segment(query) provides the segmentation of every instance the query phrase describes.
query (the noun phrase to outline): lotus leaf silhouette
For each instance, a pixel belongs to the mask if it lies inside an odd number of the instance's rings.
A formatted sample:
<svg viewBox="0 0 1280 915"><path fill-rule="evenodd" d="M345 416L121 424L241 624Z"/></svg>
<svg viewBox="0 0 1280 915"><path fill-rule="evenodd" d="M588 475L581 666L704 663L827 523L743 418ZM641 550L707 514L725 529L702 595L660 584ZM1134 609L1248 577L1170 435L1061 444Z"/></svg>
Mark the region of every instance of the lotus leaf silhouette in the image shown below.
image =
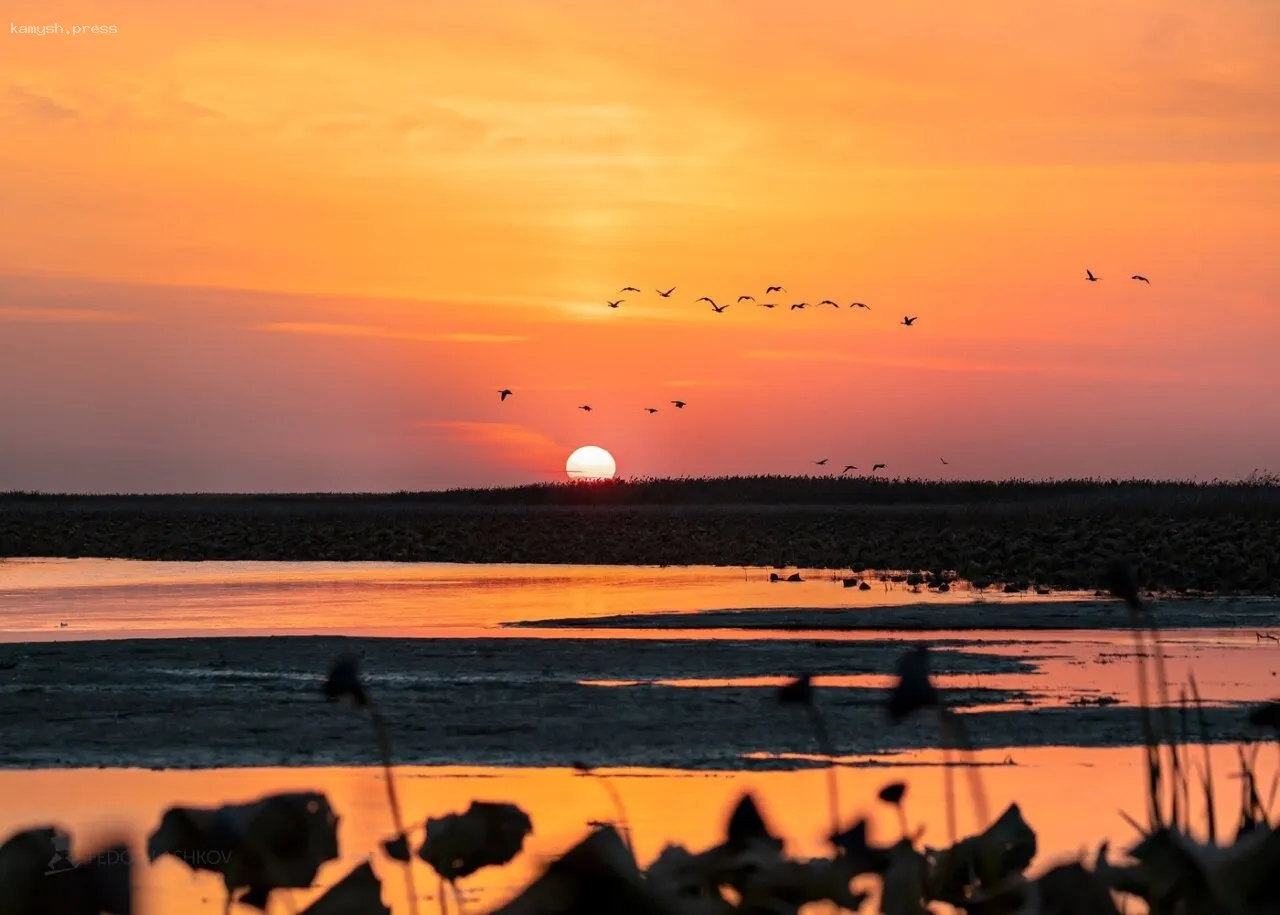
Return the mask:
<svg viewBox="0 0 1280 915"><path fill-rule="evenodd" d="M452 881L465 877L484 867L509 863L521 850L525 839L533 830L530 818L517 806L506 803L473 801L466 812L427 820L425 840L418 852L418 856L432 866L443 879Z"/></svg>
<svg viewBox="0 0 1280 915"><path fill-rule="evenodd" d="M906 792L906 785L902 782L895 782L885 785L878 793L878 798L884 802L896 806L901 804Z"/></svg>
<svg viewBox="0 0 1280 915"><path fill-rule="evenodd" d="M348 699L360 708L370 705L369 697L360 677L358 661L354 656L345 655L335 661L322 687L323 695L330 701L339 701Z"/></svg>
<svg viewBox="0 0 1280 915"><path fill-rule="evenodd" d="M9 915L133 915L132 866L126 844L115 844L88 856L81 863L74 863L67 855L70 845L70 835L53 827L41 827L21 831L9 837L0 847L0 914Z"/></svg>
<svg viewBox="0 0 1280 915"><path fill-rule="evenodd" d="M174 807L165 811L160 824L148 841L148 857L153 861L165 853L177 858L193 869L221 873L228 893L246 889L239 902L265 910L268 893L277 888L310 888L320 865L338 857L337 818L324 794L312 792L274 794L246 804L228 805L215 809Z"/></svg>
<svg viewBox="0 0 1280 915"><path fill-rule="evenodd" d="M1000 817L983 833L963 839L950 848L931 853L932 865L928 879L930 898L963 907L968 899L979 891L989 891L1011 876L1022 874L1036 854L1037 844L1035 833L1025 821L1017 804L1010 805Z"/></svg>

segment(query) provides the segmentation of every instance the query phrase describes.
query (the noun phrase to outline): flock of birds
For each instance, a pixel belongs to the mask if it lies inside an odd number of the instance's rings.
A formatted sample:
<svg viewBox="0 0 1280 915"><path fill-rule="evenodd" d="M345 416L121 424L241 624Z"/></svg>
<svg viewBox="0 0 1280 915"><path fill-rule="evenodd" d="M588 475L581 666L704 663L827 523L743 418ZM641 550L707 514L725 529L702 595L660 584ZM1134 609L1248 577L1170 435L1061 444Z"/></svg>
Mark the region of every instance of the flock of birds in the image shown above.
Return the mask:
<svg viewBox="0 0 1280 915"><path fill-rule="evenodd" d="M723 314L734 302L719 303L709 296L702 296L694 300L695 304L706 302L714 313ZM758 301L753 295L745 294L737 297L736 304L750 302L756 306L771 309L781 307L779 302ZM785 293L786 289L779 285L767 286L764 295L768 297L776 293ZM806 301L791 303L788 310L797 311L812 306ZM665 290L655 290L658 296L669 299L678 287L672 287ZM816 303L817 307L826 306L841 308L840 304L829 298ZM618 309L625 303L624 299L605 301L609 308ZM621 289L619 293L641 293L639 287L627 286ZM870 310L870 306L861 302L853 302L847 307ZM905 315L901 323L906 326L912 326L917 318Z"/></svg>
<svg viewBox="0 0 1280 915"><path fill-rule="evenodd" d="M701 296L694 300L694 304L707 303L715 314L724 314L732 304L750 303L758 307L774 309L782 306L776 301L760 301L750 294L738 295L736 302L718 302L710 296ZM790 311L800 311L807 308L828 306L838 309L843 306L828 297L812 305L808 301L794 302L789 305ZM764 292L764 298L788 292L782 285L768 285ZM669 300L678 288L674 286L666 289L655 289L656 295ZM606 300L605 305L611 309L619 309L628 300L621 298L614 300ZM904 315L899 323L903 326L913 327L919 316ZM497 391L501 402L505 402L514 392L507 387ZM643 293L640 288L628 285L621 288L619 294ZM869 305L858 300L847 306L852 309L871 310ZM1150 285L1150 280L1142 274L1133 274L1129 279ZM1085 278L1089 283L1097 282L1101 279L1087 268ZM848 464L839 472L844 475L860 469L857 465ZM668 402L677 409L684 409L688 403L682 400L673 400ZM871 469L871 474L887 468L887 464L876 462ZM594 408L589 404L582 404L576 408L590 414ZM651 415L659 412L658 407L646 406L643 411ZM813 462L814 466L825 467L828 463L828 457ZM940 458L941 465L950 465L946 458Z"/></svg>

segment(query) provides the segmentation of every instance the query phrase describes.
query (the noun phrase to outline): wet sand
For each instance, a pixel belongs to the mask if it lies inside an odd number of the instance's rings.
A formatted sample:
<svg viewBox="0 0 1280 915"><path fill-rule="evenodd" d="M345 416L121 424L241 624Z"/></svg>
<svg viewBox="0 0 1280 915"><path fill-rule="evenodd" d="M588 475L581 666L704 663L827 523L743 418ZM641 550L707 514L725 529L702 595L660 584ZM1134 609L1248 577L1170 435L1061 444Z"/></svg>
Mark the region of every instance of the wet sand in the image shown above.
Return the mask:
<svg viewBox="0 0 1280 915"><path fill-rule="evenodd" d="M1082 601L1027 601L1015 603L923 603L891 607L778 609L774 608L710 610L681 613L653 613L518 621L504 624L513 628L579 628L697 630L856 631L876 630L910 632L931 631L978 631L1121 630L1130 628L1130 618L1124 605L1114 600ZM1166 600L1151 603L1152 618L1161 629L1241 629L1264 630L1280 625L1280 600L1262 598Z"/></svg>
<svg viewBox="0 0 1280 915"><path fill-rule="evenodd" d="M4 767L128 766L166 768L375 764L368 723L357 712L323 702L318 686L333 657L351 651L363 657L375 696L390 724L398 764L564 766L576 764L704 769L793 768L803 762L767 756L813 753L813 737L802 715L776 705L772 689L740 686L695 688L650 684L631 687L588 685L581 681L752 677L795 674L888 674L905 647L900 641L763 640L371 639L277 637L273 638L128 640L0 645L0 690L6 733L23 735L5 747ZM969 729L977 747L1126 746L1139 742L1138 713L1131 706L1024 709L1022 692L984 687L983 677L1035 671L1035 655L984 654L938 644L935 672L971 676L947 692L953 704L973 708ZM862 756L938 745L936 722L928 717L891 728L886 722L881 688L821 688L819 700L841 755ZM1206 710L1213 739L1232 742L1249 736L1238 707Z"/></svg>

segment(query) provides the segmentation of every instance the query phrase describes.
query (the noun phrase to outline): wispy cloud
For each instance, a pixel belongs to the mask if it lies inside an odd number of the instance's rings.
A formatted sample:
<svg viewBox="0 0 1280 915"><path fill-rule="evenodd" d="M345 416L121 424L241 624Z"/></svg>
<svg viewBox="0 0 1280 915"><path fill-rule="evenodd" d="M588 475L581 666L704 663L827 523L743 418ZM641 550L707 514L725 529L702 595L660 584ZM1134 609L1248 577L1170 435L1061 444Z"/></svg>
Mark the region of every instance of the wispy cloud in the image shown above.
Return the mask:
<svg viewBox="0 0 1280 915"><path fill-rule="evenodd" d="M258 331L302 335L335 336L428 342L495 344L523 342L529 340L527 336L466 332L430 333L396 329L379 326L338 323L308 322L271 322L255 326Z"/></svg>
<svg viewBox="0 0 1280 915"><path fill-rule="evenodd" d="M814 349L761 349L744 351L743 355L748 358L779 361L832 362L893 368L904 368L930 372L1061 375L1087 378L1118 379L1161 383L1166 382L1180 383L1188 381L1186 375L1175 371L1139 370L1116 366L1045 362L1029 363L981 361L951 357L886 357L866 356L838 351ZM1241 377L1218 376L1211 381L1224 385L1253 384L1253 380Z"/></svg>
<svg viewBox="0 0 1280 915"><path fill-rule="evenodd" d="M655 307L625 303L616 310L608 307L604 298L597 302L571 301L553 303L561 315L586 320L628 319L652 322L668 322L677 323L702 322L710 312L706 312L666 307Z"/></svg>
<svg viewBox="0 0 1280 915"><path fill-rule="evenodd" d="M746 358L779 361L830 362L912 368L937 371L986 372L1053 371L1043 364L1027 365L999 363L984 363L971 360L948 357L875 357L834 350L810 349L752 349L742 353Z"/></svg>
<svg viewBox="0 0 1280 915"><path fill-rule="evenodd" d="M565 449L549 436L518 423L446 420L440 421L416 420L409 423L411 428L442 436L448 440L494 453L502 459L512 463L545 471L564 459Z"/></svg>
<svg viewBox="0 0 1280 915"><path fill-rule="evenodd" d="M19 114L39 120L50 121L61 121L77 117L79 113L77 109L64 105L49 97L32 91L20 86L10 86L9 93L12 103L11 107Z"/></svg>
<svg viewBox="0 0 1280 915"><path fill-rule="evenodd" d="M36 307L0 306L0 322L52 324L110 324L135 323L141 320L138 316L117 311L53 307Z"/></svg>

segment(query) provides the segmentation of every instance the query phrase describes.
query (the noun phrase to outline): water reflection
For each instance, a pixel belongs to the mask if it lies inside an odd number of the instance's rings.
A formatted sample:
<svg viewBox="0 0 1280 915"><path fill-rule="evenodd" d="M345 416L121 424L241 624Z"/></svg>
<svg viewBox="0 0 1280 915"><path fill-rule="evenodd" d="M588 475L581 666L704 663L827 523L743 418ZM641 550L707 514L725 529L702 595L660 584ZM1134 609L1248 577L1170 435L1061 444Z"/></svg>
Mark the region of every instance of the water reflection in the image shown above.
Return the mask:
<svg viewBox="0 0 1280 915"><path fill-rule="evenodd" d="M770 583L767 569L704 567L643 567L384 563L172 562L90 559L0 560L0 640L217 635L326 634L421 636L513 635L491 628L514 621L692 611L714 608L822 608L905 605L924 601L954 604L971 601L975 595L961 586L942 594L875 582L870 592L842 587L837 572L802 569L803 583ZM1079 599L1082 594L1065 592L1052 595L985 593L990 602Z"/></svg>
<svg viewBox="0 0 1280 915"><path fill-rule="evenodd" d="M1012 702L1028 709L1096 705L1139 706L1131 635L1122 633L1065 633L1078 638L1058 640L1059 633L1040 633L1032 645L1013 640L995 645L967 639L972 633L951 634L966 653L1024 657L1036 667L1031 673L937 673L932 679L941 688L959 690L998 690L1016 694ZM1164 641L1166 687L1175 700L1194 670L1200 695L1206 707L1253 702L1276 688L1277 652L1259 649L1252 636L1227 640L1220 634L1190 632ZM663 686L689 688L778 687L789 681L785 675L719 678L599 679L578 681L585 685L612 688ZM814 686L832 688L890 689L895 679L885 672L841 675L821 675L813 677ZM1004 705L968 705L965 710L974 712L1008 708ZM939 644L938 633L931 633L931 644Z"/></svg>
<svg viewBox="0 0 1280 915"><path fill-rule="evenodd" d="M124 831L138 855L165 807L177 804L203 806L246 800L285 790L323 790L338 811L342 859L323 866L317 885L332 885L393 831L380 770L358 768L179 771L99 770L0 771L0 832L53 823L72 830L76 852L91 849L98 838ZM1143 819L1143 776L1140 750L1047 749L980 752L981 772L993 816L1015 799L1039 837L1040 852L1033 870L1058 857L1096 848L1104 838L1121 849L1137 838L1117 811ZM788 851L802 855L823 854L826 822L825 773L812 769L786 772L684 772L664 770L604 770L626 804L639 858L647 864L668 841L699 848L719 840L727 812L746 788L757 792L766 816L788 839ZM539 863L569 848L586 830L588 821L608 821L616 817L610 797L595 780L564 769L398 769L398 785L406 813L414 821L462 810L474 799L515 802L531 815L535 828L524 853L505 869L482 871L463 883L470 905L497 903L535 873ZM838 772L847 815L872 814L874 839L893 840L899 832L891 812L874 801L874 793L889 780L905 780L909 786L907 809L911 825L924 824L926 845L946 843L942 774L936 752L861 759ZM143 869L143 914L220 912L222 886L214 874L191 875L179 861L165 858ZM1221 746L1211 749L1218 785L1216 810L1220 824L1235 822L1239 787L1226 776L1238 767L1235 747ZM404 883L399 867L377 855L373 865L384 880L384 899L395 908L404 905ZM960 830L979 830L960 778ZM1270 785L1276 769L1274 755L1264 751L1259 773L1261 785ZM435 882L421 863L418 884L429 904L434 902ZM297 892L291 898L298 909L315 893Z"/></svg>

